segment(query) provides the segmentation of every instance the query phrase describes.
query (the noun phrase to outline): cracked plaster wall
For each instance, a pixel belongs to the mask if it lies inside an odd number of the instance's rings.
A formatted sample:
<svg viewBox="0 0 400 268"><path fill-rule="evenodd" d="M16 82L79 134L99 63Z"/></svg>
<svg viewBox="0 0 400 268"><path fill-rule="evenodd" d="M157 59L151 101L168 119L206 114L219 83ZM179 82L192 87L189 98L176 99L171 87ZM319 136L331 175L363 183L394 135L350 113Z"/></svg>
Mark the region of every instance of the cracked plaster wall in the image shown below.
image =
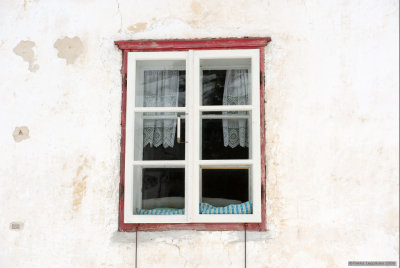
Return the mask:
<svg viewBox="0 0 400 268"><path fill-rule="evenodd" d="M266 50L267 196L268 231L247 233L248 267L346 267L349 260L398 260L399 249L398 140L398 1L391 0L345 1L262 1L225 0L221 1L77 1L9 1L0 2L0 170L0 267L134 267L135 233L117 233L120 136L121 79L121 53L112 42L116 40L260 36L269 36L273 39ZM176 231L139 233L138 267L244 267L243 232L215 232ZM18 134L13 131L23 125L29 133L22 142L17 142ZM20 223L23 228L11 228L14 222ZM21 49L20 42L32 48Z"/></svg>

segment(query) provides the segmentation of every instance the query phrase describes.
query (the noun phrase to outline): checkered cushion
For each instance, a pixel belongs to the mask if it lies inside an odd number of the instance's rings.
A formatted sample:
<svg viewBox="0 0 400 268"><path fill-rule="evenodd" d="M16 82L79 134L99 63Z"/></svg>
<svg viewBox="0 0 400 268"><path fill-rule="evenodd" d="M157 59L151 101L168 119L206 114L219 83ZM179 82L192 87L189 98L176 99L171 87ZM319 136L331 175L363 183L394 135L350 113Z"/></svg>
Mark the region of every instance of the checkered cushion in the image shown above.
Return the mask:
<svg viewBox="0 0 400 268"><path fill-rule="evenodd" d="M215 207L207 203L201 203L200 206L200 214L252 214L252 201L248 201L240 204L233 204L223 207Z"/></svg>
<svg viewBox="0 0 400 268"><path fill-rule="evenodd" d="M184 215L184 209L168 208L156 208L152 209L136 209L137 213L137 214L142 215Z"/></svg>
<svg viewBox="0 0 400 268"><path fill-rule="evenodd" d="M200 203L199 207L200 209L200 214L252 214L252 201L248 201L240 204L233 204L223 207L215 207L207 203ZM138 215L185 215L184 209L166 208L155 208L153 209L136 209Z"/></svg>

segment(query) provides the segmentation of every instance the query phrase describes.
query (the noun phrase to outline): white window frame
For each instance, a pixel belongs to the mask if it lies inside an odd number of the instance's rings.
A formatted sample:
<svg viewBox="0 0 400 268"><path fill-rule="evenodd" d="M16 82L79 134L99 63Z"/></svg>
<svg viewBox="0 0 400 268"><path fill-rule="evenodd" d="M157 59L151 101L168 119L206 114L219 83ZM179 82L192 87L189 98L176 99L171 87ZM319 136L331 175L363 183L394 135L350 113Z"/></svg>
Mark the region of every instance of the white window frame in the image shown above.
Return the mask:
<svg viewBox="0 0 400 268"><path fill-rule="evenodd" d="M261 223L261 161L260 138L260 97L259 93L260 77L260 57L258 49L224 49L222 50L191 50L179 52L128 52L127 69L127 92L126 125L125 172L124 213L124 223ZM248 111L251 116L251 146L249 159L243 160L200 160L200 113L206 111ZM179 160L165 161L161 160L153 161L134 161L135 128L135 116L136 112L173 112L184 113L186 127L185 160ZM201 166L249 166L251 173L249 186L251 199L253 203L253 214L199 214L200 186L200 170ZM133 215L133 204L135 193L140 191L135 191L134 178L138 176L134 171L134 166L145 167L174 167L185 168L185 215ZM251 58L251 76L249 80L251 84L251 105L214 106L200 106L200 59L231 59L233 58ZM136 60L186 60L185 107L135 107L136 77Z"/></svg>

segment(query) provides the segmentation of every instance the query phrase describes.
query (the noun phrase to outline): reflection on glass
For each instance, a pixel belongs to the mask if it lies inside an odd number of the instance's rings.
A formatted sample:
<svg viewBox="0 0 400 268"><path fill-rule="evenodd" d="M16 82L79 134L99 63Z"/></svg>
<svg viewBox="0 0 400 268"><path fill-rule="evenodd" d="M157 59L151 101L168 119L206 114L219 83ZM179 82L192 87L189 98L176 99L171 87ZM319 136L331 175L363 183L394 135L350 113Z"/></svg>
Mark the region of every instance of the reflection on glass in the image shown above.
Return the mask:
<svg viewBox="0 0 400 268"><path fill-rule="evenodd" d="M252 214L252 203L249 196L249 167L209 167L202 167L201 174L201 197L199 209L201 214Z"/></svg>
<svg viewBox="0 0 400 268"><path fill-rule="evenodd" d="M134 213L142 215L184 215L185 181L185 172L184 168L143 168L136 167L136 175L141 175L141 187L142 191L141 195L141 199L137 201L137 204L134 204L135 209Z"/></svg>
<svg viewBox="0 0 400 268"><path fill-rule="evenodd" d="M249 112L231 112L204 112L201 114L202 122L201 150L202 154L201 155L203 160L220 159L249 159L249 144L250 142L249 137L251 136L249 132Z"/></svg>
<svg viewBox="0 0 400 268"><path fill-rule="evenodd" d="M134 160L185 160L185 119L184 115L181 115L180 123L181 125L180 131L181 143L177 142L177 119L178 113L136 113L135 122L135 147Z"/></svg>
<svg viewBox="0 0 400 268"><path fill-rule="evenodd" d="M250 65L250 59L220 59L216 60L201 60L202 93L202 105L246 105L250 104L250 85L249 81Z"/></svg>
<svg viewBox="0 0 400 268"><path fill-rule="evenodd" d="M226 74L226 70L204 70L202 76L203 80L202 87L202 98L203 102L202 105L222 105L222 101L223 97L225 80Z"/></svg>
<svg viewBox="0 0 400 268"><path fill-rule="evenodd" d="M180 61L162 60L158 61L150 60L145 61L137 61L136 76L136 107L185 107L185 61Z"/></svg>

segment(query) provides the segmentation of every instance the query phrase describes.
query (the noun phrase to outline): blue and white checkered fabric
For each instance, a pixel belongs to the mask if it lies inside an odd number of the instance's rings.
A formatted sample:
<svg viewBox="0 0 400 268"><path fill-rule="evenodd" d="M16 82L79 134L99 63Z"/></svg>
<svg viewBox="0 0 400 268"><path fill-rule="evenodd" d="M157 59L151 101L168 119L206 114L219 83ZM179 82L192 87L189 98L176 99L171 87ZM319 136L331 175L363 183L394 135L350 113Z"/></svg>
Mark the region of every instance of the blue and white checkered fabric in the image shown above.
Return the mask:
<svg viewBox="0 0 400 268"><path fill-rule="evenodd" d="M200 206L200 214L252 214L252 201L248 201L240 204L233 204L223 207L215 207L207 203L201 203Z"/></svg>
<svg viewBox="0 0 400 268"><path fill-rule="evenodd" d="M200 214L252 214L252 201L248 201L240 204L233 204L223 207L215 207L207 203L201 203L199 206ZM155 208L153 209L136 209L138 215L185 215L184 209L166 208Z"/></svg>
<svg viewBox="0 0 400 268"><path fill-rule="evenodd" d="M184 209L166 208L156 208L152 209L136 209L137 213L137 214L142 215L184 215Z"/></svg>

